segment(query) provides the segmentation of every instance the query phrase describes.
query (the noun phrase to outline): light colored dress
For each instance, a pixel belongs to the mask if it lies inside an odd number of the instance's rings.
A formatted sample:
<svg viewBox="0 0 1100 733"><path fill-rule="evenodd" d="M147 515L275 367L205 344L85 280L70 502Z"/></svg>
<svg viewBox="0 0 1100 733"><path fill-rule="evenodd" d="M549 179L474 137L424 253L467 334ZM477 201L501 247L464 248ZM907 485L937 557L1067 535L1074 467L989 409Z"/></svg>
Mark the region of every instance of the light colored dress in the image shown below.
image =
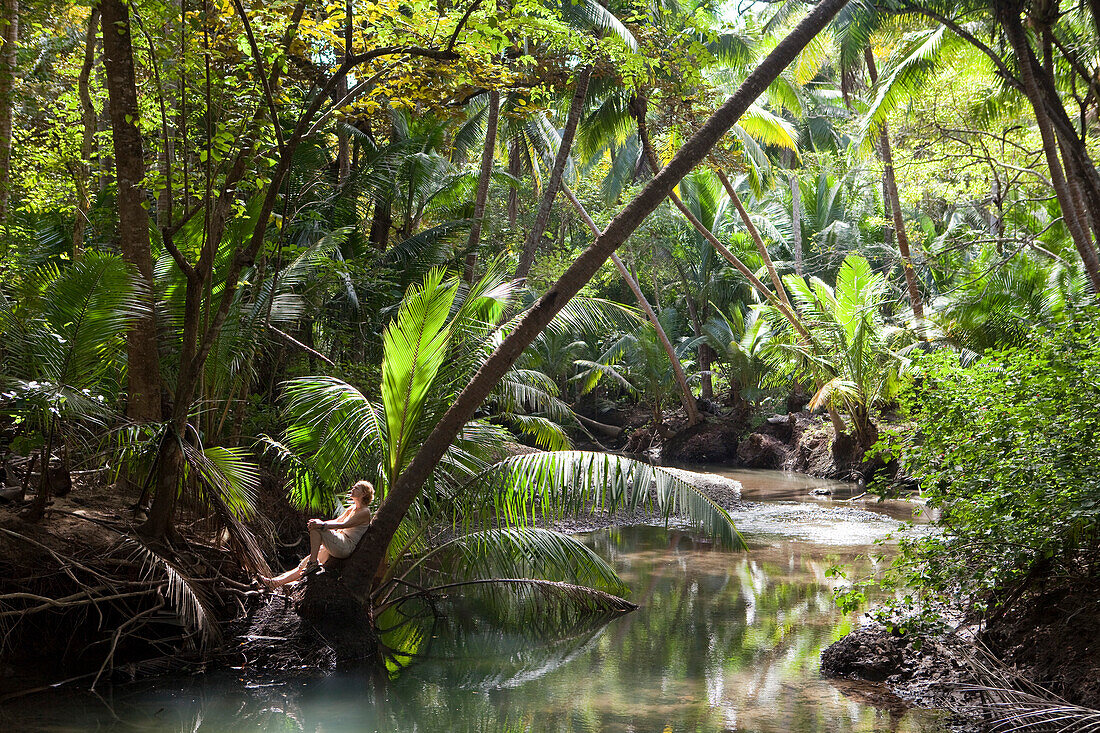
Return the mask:
<svg viewBox="0 0 1100 733"><path fill-rule="evenodd" d="M322 544L334 558L346 558L352 553L369 526L369 522L361 525L342 529L321 528L320 532Z"/></svg>

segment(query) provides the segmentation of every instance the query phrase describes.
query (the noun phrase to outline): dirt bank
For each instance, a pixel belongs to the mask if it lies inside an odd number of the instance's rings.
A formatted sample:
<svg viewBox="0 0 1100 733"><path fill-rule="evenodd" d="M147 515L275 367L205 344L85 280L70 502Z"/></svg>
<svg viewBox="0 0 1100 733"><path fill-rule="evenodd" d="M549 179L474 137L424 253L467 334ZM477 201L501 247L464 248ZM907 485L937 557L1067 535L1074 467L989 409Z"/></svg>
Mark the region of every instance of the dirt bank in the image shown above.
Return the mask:
<svg viewBox="0 0 1100 733"><path fill-rule="evenodd" d="M833 428L827 417L804 411L781 414L758 415L751 420L742 412L706 414L703 422L689 427L680 412L670 412L664 430L655 435L649 426L625 427L623 451L641 453L674 464L715 464L736 467L788 470L823 478L853 481L894 480L897 472L896 462L886 463L874 456L869 456L846 434L837 442ZM604 419L616 419L615 414Z"/></svg>
<svg viewBox="0 0 1100 733"><path fill-rule="evenodd" d="M923 637L895 634L880 625L872 624L859 628L826 648L821 655L821 674L828 678L879 683L884 685L896 696L912 706L945 709L953 713L947 724L952 731L981 731L980 695L964 689L966 685L976 684L978 680L972 673L967 657L960 647L964 642L956 638L942 637Z"/></svg>

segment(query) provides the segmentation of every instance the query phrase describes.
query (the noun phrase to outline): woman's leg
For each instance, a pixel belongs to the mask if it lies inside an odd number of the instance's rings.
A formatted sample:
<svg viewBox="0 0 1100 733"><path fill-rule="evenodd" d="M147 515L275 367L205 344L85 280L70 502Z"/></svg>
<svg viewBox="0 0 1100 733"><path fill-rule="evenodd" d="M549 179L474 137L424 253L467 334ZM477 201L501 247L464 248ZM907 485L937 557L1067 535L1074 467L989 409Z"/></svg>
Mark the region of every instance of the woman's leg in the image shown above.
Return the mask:
<svg viewBox="0 0 1100 733"><path fill-rule="evenodd" d="M317 564L319 560L319 553L322 547L322 538L320 529L310 527L309 531L310 553L307 559L307 565L312 564Z"/></svg>
<svg viewBox="0 0 1100 733"><path fill-rule="evenodd" d="M260 580L262 584L271 589L277 588L300 579L305 568L308 558L303 558L303 560L294 568L282 574L272 578L268 578L261 576Z"/></svg>

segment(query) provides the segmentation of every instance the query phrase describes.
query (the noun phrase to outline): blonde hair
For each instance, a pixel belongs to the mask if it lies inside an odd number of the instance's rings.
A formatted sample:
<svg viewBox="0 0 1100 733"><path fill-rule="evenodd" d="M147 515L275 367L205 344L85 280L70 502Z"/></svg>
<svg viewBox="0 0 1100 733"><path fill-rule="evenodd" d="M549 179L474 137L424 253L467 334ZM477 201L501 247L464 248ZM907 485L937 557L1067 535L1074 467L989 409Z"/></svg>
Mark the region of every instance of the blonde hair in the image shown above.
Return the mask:
<svg viewBox="0 0 1100 733"><path fill-rule="evenodd" d="M352 493L357 489L362 489L364 496L364 505L370 504L373 500L374 496L374 486L370 481L364 480L356 482L351 488Z"/></svg>

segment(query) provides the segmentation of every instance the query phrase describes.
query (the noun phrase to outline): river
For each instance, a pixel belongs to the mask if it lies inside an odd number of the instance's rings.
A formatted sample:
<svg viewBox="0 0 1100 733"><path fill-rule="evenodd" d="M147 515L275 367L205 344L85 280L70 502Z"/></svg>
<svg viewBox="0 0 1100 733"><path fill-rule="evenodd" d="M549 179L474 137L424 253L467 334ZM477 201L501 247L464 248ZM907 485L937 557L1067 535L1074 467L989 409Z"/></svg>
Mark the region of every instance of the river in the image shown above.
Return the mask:
<svg viewBox="0 0 1100 733"><path fill-rule="evenodd" d="M674 528L644 526L606 529L584 535L585 540L611 562L631 588L638 610L603 625L568 630L547 641L516 630L505 633L471 622L459 609L458 622L430 627L421 656L388 683L353 673L269 679L232 671L119 685L96 696L74 691L26 698L20 708L0 715L15 730L81 731L90 730L201 732L242 731L291 731L335 733L343 731L577 731L622 732L737 731L782 732L942 731L942 714L893 706L876 688L834 684L818 675L819 651L858 623L858 615L841 615L832 602L830 566L850 565L863 572L879 567L890 546L874 545L912 516L913 505L901 502L849 502L853 486L779 472L713 470L743 483L743 498L755 503L731 513L749 544L748 552L723 552ZM831 496L810 495L812 489L830 490Z"/></svg>

